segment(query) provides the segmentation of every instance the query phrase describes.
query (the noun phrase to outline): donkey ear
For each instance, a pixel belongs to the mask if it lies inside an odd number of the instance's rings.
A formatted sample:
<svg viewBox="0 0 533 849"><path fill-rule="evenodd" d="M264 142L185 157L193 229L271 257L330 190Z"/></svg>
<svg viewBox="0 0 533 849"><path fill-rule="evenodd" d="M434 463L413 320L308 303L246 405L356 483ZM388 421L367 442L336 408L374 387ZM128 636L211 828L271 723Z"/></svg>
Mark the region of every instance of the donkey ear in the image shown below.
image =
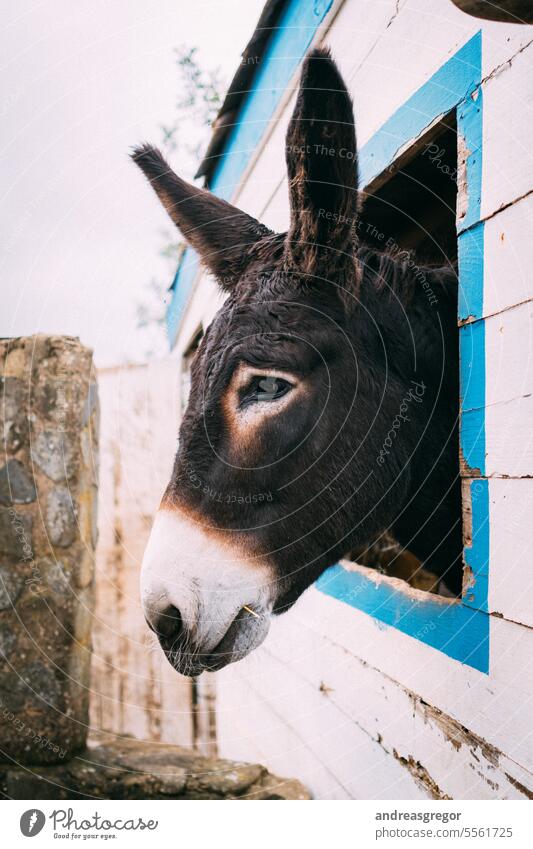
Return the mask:
<svg viewBox="0 0 533 849"><path fill-rule="evenodd" d="M254 245L271 232L252 217L209 192L194 186L181 179L172 171L159 150L149 145L144 145L134 150L132 158L145 174L166 210L187 241L198 253L203 263L217 278L222 288L230 289L244 272L252 256Z"/></svg>
<svg viewBox="0 0 533 849"><path fill-rule="evenodd" d="M291 221L286 249L292 264L307 273L317 273L317 265L321 258L327 260L328 267L341 261L353 262L358 204L356 142L352 103L343 80L327 48L320 48L310 52L304 61L296 105L288 129L286 141L286 154L289 182Z"/></svg>

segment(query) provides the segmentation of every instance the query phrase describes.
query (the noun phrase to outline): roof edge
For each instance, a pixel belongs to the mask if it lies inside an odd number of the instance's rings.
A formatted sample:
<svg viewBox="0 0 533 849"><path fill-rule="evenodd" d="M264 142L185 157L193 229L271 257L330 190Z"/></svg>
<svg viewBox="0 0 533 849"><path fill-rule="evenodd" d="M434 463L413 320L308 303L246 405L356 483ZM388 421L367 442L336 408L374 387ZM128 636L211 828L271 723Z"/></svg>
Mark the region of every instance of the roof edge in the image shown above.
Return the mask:
<svg viewBox="0 0 533 849"><path fill-rule="evenodd" d="M256 73L263 59L273 29L277 27L281 13L286 5L286 0L267 0L252 36L241 54L241 61L228 88L222 105L213 123L213 131L204 156L195 175L195 179L204 177L206 186L208 186L223 153L225 143L235 123L242 104L249 93Z"/></svg>

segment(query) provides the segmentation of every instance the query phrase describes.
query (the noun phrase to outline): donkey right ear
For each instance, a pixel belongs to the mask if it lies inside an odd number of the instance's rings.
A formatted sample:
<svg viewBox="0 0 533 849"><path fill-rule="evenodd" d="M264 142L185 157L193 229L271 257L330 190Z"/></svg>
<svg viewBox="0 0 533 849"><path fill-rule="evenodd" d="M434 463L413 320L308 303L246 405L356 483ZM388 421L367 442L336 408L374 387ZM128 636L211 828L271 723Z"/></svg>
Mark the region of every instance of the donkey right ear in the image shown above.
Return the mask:
<svg viewBox="0 0 533 849"><path fill-rule="evenodd" d="M144 145L134 150L132 158L146 176L169 215L191 246L196 250L205 266L215 275L221 287L230 290L245 270L253 255L253 248L264 236L272 234L269 230L252 217L209 192L191 185L177 176L166 162L160 151L149 145Z"/></svg>
<svg viewBox="0 0 533 849"><path fill-rule="evenodd" d="M316 265L324 259L331 269L331 264L353 264L353 249L355 244L356 220L358 210L356 141L352 103L341 75L327 48L319 48L311 51L304 61L296 104L288 129L286 141L286 155L289 183L291 220L286 249L291 263L306 273L320 273Z"/></svg>

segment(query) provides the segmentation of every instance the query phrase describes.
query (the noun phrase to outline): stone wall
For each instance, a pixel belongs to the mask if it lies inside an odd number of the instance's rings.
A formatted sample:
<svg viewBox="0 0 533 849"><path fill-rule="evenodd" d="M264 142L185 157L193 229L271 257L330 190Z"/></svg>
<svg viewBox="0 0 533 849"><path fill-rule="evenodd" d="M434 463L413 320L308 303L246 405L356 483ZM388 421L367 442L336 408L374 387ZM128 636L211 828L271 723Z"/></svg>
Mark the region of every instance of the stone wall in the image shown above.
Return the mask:
<svg viewBox="0 0 533 849"><path fill-rule="evenodd" d="M60 762L84 746L87 734L91 648L90 637L94 590L94 553L96 542L97 451L98 407L91 352L72 337L38 336L0 341L0 433L3 441L0 459L0 760L34 764Z"/></svg>

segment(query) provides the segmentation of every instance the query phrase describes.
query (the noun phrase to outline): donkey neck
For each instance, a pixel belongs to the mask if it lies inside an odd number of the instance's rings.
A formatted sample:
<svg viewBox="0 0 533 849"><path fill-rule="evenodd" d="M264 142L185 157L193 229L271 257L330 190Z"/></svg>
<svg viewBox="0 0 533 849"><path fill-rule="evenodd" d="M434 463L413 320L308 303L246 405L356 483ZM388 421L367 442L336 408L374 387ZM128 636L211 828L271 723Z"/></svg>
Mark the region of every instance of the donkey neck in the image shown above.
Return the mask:
<svg viewBox="0 0 533 849"><path fill-rule="evenodd" d="M363 248L359 254L362 270L360 298L366 325L373 324L381 346L385 351L389 367L403 378L414 372L430 380L437 379L455 385L458 366L458 336L456 314L456 294L457 278L453 268L436 268L417 264L415 260L407 256L400 261L386 254Z"/></svg>

